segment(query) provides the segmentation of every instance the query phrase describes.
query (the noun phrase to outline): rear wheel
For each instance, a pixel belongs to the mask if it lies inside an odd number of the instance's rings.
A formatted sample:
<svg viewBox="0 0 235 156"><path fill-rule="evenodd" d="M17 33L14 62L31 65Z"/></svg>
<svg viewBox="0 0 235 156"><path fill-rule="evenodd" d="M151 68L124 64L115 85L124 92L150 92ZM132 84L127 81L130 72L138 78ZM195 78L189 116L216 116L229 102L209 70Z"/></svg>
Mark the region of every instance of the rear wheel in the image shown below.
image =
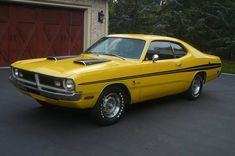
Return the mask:
<svg viewBox="0 0 235 156"><path fill-rule="evenodd" d="M111 87L107 87L101 94L95 106L91 111L91 116L93 120L94 121L99 124L104 125L109 125L118 122L123 116L125 112L126 106L128 102L128 96L126 95L124 90L119 86L109 86Z"/></svg>
<svg viewBox="0 0 235 156"><path fill-rule="evenodd" d="M191 84L190 88L186 91L186 97L191 100L194 100L200 97L202 91L203 85L203 79L201 75L199 74L197 74L192 81Z"/></svg>

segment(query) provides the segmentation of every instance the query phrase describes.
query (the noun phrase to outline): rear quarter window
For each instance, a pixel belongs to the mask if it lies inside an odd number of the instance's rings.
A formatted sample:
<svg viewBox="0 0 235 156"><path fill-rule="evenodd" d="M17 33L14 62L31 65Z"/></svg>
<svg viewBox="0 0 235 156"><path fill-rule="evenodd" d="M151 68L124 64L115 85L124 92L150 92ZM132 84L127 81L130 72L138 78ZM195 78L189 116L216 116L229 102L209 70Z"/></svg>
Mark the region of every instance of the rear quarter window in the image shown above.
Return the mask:
<svg viewBox="0 0 235 156"><path fill-rule="evenodd" d="M175 56L176 58L180 58L186 55L187 53L185 49L186 48L184 48L180 45L176 43L171 43L172 48Z"/></svg>

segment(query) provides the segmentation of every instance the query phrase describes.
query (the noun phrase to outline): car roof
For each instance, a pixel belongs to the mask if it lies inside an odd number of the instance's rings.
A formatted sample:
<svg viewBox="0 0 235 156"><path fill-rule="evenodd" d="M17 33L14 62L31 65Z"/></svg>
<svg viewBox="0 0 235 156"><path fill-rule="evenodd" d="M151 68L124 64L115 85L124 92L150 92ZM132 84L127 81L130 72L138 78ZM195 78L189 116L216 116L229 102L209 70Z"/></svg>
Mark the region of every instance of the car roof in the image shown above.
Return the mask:
<svg viewBox="0 0 235 156"><path fill-rule="evenodd" d="M166 40L175 41L182 42L181 40L171 37L157 35L153 35L137 34L112 34L107 36L108 37L115 37L128 38L139 39L146 40L150 41L148 40Z"/></svg>

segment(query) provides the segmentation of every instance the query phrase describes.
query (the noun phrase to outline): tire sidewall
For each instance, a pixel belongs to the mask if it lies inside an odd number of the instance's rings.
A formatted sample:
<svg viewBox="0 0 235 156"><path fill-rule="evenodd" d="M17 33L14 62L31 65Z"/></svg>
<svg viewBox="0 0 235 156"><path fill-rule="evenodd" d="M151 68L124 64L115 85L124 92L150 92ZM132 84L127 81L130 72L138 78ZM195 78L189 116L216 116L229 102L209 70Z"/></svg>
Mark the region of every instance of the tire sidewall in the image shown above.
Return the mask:
<svg viewBox="0 0 235 156"><path fill-rule="evenodd" d="M191 84L189 92L190 96L189 94L190 98L191 99L196 99L200 97L203 87L203 79L201 75L197 74L192 81ZM196 96L193 92L193 83L196 78L200 77L198 78L200 78L200 89L197 95Z"/></svg>
<svg viewBox="0 0 235 156"><path fill-rule="evenodd" d="M123 116L125 112L127 103L128 103L127 98L127 96L121 87L117 86L111 86L104 89L104 90L99 97L95 106L92 110L91 116L92 114L92 119L99 124L104 125L109 125L119 121ZM111 93L117 93L121 101L121 104L120 109L117 114L113 117L111 118L105 117L104 113L103 112L104 99L104 97Z"/></svg>

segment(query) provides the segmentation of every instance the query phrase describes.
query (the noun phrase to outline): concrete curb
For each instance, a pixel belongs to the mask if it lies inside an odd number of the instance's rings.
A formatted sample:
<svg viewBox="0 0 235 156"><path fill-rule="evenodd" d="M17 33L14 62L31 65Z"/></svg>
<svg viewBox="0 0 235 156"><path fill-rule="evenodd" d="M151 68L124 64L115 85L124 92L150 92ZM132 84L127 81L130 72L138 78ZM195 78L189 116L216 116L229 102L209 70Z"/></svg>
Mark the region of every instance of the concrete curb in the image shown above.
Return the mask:
<svg viewBox="0 0 235 156"><path fill-rule="evenodd" d="M235 74L226 73L222 73L223 75L234 76L235 76Z"/></svg>
<svg viewBox="0 0 235 156"><path fill-rule="evenodd" d="M0 69L10 69L10 67L0 67Z"/></svg>

